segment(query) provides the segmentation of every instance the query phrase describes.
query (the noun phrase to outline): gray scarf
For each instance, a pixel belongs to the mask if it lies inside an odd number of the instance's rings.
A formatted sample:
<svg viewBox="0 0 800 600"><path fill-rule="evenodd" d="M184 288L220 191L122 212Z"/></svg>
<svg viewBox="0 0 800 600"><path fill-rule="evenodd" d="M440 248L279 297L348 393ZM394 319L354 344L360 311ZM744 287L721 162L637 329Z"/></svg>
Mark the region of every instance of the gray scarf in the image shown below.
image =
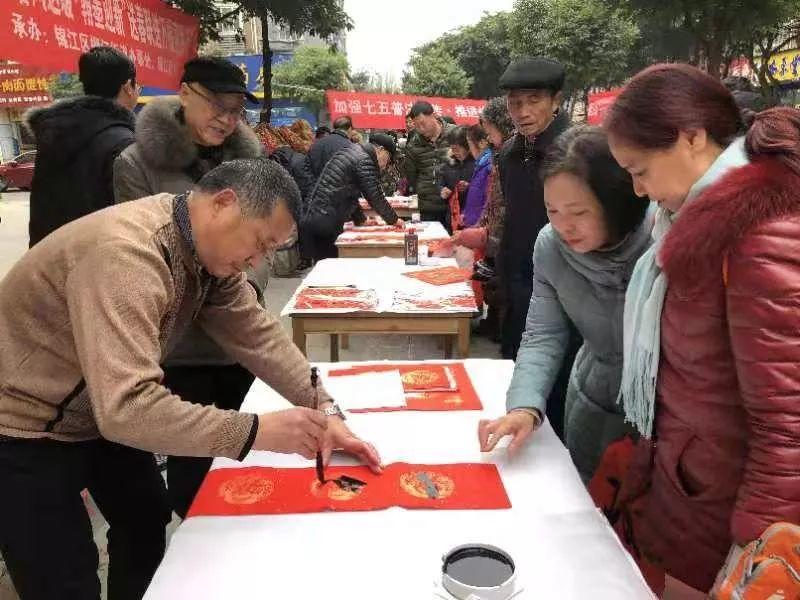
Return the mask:
<svg viewBox="0 0 800 600"><path fill-rule="evenodd" d="M664 239L673 222L680 215L659 207L656 213L653 231L654 244L637 262L627 290L624 312L624 362L621 385L618 399L623 405L627 421L633 424L643 437L651 438L653 431L656 389L660 352L661 315L668 286L667 279L658 262L658 255ZM744 144L744 138L739 138L732 143L717 159L703 176L690 189L685 202L693 201L704 190L724 177L730 170L744 166L749 163Z"/></svg>

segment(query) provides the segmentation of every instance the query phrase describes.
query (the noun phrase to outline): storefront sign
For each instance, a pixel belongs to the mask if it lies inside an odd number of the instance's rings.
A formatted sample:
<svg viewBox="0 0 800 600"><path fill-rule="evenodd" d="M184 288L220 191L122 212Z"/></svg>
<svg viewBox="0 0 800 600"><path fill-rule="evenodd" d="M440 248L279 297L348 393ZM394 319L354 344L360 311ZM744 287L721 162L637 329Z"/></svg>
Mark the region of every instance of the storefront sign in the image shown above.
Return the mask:
<svg viewBox="0 0 800 600"><path fill-rule="evenodd" d="M49 104L52 100L48 89L48 79L40 72L23 65L0 65L0 109L11 107L26 107Z"/></svg>

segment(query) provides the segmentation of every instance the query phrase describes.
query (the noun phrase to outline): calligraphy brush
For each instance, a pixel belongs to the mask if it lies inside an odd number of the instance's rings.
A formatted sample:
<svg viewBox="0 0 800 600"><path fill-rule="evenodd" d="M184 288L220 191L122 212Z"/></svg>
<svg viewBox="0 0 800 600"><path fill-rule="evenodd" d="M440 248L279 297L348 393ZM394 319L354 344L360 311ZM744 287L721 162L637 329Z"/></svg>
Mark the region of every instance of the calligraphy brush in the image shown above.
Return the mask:
<svg viewBox="0 0 800 600"><path fill-rule="evenodd" d="M311 367L311 383L314 393L314 401L315 409L319 411L318 372L318 367ZM322 485L326 483L323 461L321 450L319 450L316 455L316 473L318 481Z"/></svg>

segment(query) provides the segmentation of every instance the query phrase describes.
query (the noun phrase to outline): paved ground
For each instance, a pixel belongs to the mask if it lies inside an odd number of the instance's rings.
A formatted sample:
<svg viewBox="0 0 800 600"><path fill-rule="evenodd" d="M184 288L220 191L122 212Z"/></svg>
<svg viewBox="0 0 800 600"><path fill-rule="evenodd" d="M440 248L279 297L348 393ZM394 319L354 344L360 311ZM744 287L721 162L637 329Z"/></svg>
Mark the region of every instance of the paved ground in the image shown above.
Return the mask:
<svg viewBox="0 0 800 600"><path fill-rule="evenodd" d="M413 359L441 358L443 350L438 347L434 338L426 336L352 336L349 349L340 351L340 360ZM29 207L28 194L23 192L6 192L0 199L0 280L26 250L28 238L27 232ZM299 283L300 278L274 278L270 282L266 293L268 308L274 314L278 314ZM106 524L89 499L87 505L92 517L96 541L100 550L101 561L99 574L104 584L107 559L105 543ZM326 361L329 355L328 336L309 336L308 349L311 360ZM473 338L471 350L472 357L498 358L497 346L482 338ZM6 575L4 564L0 557L0 600L18 600ZM286 330L290 331L289 318L284 318L282 322ZM170 529L170 533L178 523L176 519Z"/></svg>

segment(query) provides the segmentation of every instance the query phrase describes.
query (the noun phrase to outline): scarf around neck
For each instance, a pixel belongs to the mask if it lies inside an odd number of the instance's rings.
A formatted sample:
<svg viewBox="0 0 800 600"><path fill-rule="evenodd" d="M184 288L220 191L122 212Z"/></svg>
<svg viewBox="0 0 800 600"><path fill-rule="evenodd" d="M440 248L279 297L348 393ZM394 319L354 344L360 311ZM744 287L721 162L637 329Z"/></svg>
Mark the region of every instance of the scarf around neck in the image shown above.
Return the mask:
<svg viewBox="0 0 800 600"><path fill-rule="evenodd" d="M656 211L653 233L654 243L642 256L636 264L627 290L624 311L624 331L623 336L624 364L618 401L623 405L627 422L633 424L642 436L648 439L652 437L655 414L655 400L660 351L661 315L668 286L668 281L658 262L658 255L665 237L679 213L673 213L660 206ZM707 188L723 178L729 171L749 164L743 138L738 138L721 154L702 177L691 187L685 202L691 202Z"/></svg>

